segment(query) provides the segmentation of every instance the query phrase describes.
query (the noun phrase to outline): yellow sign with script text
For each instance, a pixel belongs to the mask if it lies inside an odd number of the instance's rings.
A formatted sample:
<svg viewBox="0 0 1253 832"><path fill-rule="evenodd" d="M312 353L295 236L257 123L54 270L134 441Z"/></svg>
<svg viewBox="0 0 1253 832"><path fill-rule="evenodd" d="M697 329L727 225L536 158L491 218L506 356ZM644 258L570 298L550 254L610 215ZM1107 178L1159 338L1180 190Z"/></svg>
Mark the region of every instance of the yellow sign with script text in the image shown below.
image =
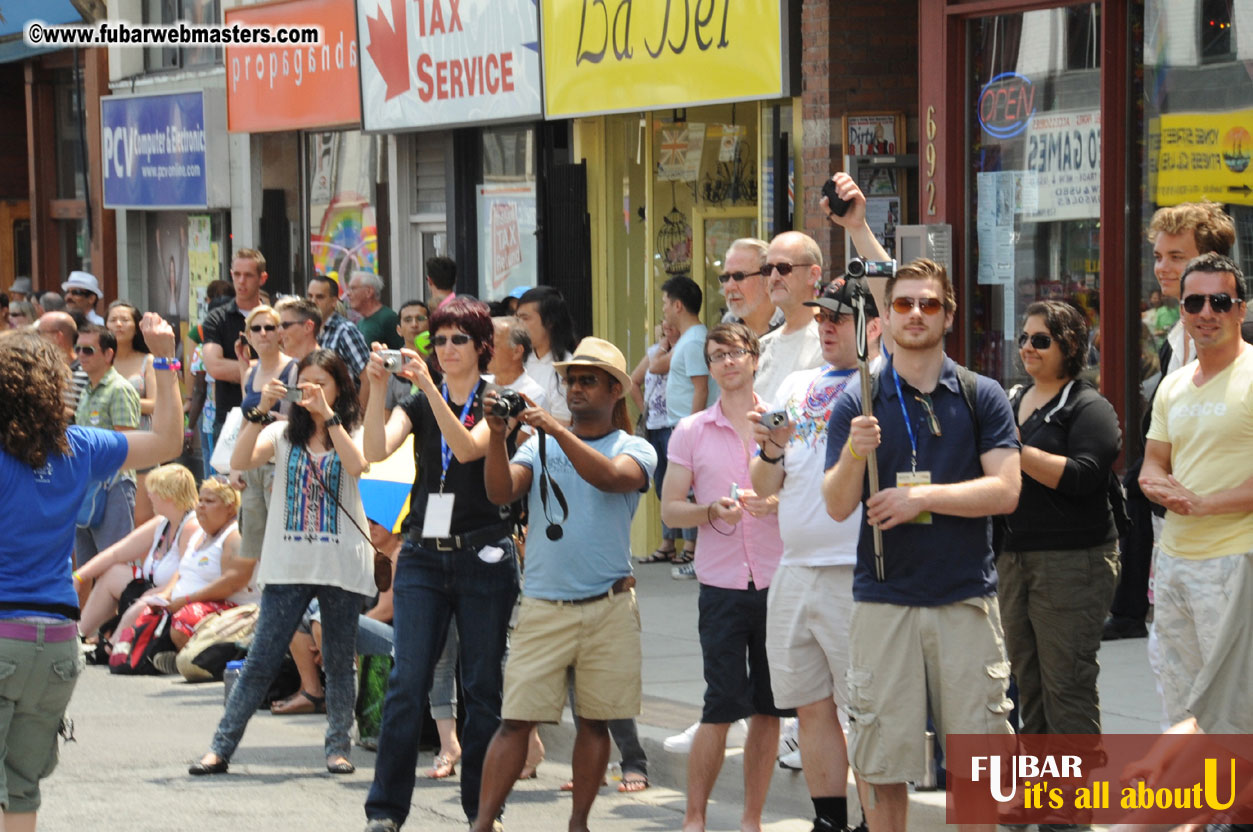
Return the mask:
<svg viewBox="0 0 1253 832"><path fill-rule="evenodd" d="M700 104L781 97L788 94L783 40L788 28L783 13L788 4L775 0L542 0L542 43L547 117L567 117L690 106Z"/></svg>
<svg viewBox="0 0 1253 832"><path fill-rule="evenodd" d="M1150 192L1158 205L1165 206L1207 199L1222 203L1253 205L1253 168L1250 164L1253 151L1253 108L1217 113L1176 113L1164 114L1151 121L1149 137Z"/></svg>

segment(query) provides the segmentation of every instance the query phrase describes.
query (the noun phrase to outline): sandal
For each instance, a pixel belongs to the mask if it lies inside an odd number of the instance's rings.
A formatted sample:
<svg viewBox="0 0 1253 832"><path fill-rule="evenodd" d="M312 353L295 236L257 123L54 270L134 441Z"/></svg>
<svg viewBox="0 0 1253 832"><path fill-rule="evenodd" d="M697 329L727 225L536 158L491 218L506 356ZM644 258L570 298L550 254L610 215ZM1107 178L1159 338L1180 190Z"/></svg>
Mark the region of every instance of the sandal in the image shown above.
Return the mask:
<svg viewBox="0 0 1253 832"><path fill-rule="evenodd" d="M326 712L325 696L314 696L303 689L287 699L273 702L270 709L273 715L323 714Z"/></svg>
<svg viewBox="0 0 1253 832"><path fill-rule="evenodd" d="M444 779L456 773L455 765L459 761L459 757L454 757L449 754L441 754L434 759L433 768L429 769L424 775L429 779Z"/></svg>
<svg viewBox="0 0 1253 832"><path fill-rule="evenodd" d="M346 757L339 756L327 759L326 767L328 772L334 774L347 775L355 772L355 767Z"/></svg>
<svg viewBox="0 0 1253 832"><path fill-rule="evenodd" d="M678 565L684 565L692 562L694 558L694 553L690 550L685 550L681 553L677 553L675 558L673 558L672 563Z"/></svg>
<svg viewBox="0 0 1253 832"><path fill-rule="evenodd" d="M649 788L649 782L646 776L637 772L628 772L623 774L622 778L617 789L618 793L630 793L639 792Z"/></svg>
<svg viewBox="0 0 1253 832"><path fill-rule="evenodd" d="M667 563L671 562L677 550L673 546L668 549L660 547L653 551L648 557L640 559L639 563L644 564Z"/></svg>

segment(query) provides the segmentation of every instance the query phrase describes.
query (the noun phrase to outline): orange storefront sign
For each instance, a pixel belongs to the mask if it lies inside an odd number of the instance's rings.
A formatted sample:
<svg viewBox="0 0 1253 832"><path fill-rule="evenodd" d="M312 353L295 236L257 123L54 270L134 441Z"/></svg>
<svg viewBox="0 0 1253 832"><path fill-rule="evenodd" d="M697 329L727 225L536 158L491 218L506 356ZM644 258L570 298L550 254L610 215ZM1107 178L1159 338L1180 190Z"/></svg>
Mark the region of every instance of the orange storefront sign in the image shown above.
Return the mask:
<svg viewBox="0 0 1253 832"><path fill-rule="evenodd" d="M253 26L322 26L322 42L312 46L276 45L227 47L225 54L229 132L266 132L286 130L356 126L361 122L360 90L358 77L359 59L354 0L285 0L277 2L225 10L225 25L246 24Z"/></svg>

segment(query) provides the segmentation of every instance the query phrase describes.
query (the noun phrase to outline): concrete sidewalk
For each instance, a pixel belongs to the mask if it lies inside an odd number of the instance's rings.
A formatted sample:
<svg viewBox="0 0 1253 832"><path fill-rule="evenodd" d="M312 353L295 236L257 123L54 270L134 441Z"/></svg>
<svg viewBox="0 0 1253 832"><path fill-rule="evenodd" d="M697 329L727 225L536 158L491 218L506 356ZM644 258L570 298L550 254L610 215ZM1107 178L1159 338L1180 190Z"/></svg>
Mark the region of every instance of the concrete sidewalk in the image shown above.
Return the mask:
<svg viewBox="0 0 1253 832"><path fill-rule="evenodd" d="M650 783L683 792L686 784L686 756L667 753L661 745L665 738L681 731L699 719L705 686L697 627L697 581L672 579L668 564L635 565L642 626L644 711L638 721L640 737L649 758ZM1100 689L1104 729L1108 733L1159 733L1160 709L1154 677L1148 664L1145 639L1104 642L1098 658L1101 662ZM812 818L812 807L802 774L779 769L773 779L767 805L772 816ZM910 829L938 829L944 825L944 792L916 792L911 794ZM742 800L742 768L738 749L729 753L713 796L721 803ZM551 755L560 753L568 757L573 725L568 721L545 732Z"/></svg>

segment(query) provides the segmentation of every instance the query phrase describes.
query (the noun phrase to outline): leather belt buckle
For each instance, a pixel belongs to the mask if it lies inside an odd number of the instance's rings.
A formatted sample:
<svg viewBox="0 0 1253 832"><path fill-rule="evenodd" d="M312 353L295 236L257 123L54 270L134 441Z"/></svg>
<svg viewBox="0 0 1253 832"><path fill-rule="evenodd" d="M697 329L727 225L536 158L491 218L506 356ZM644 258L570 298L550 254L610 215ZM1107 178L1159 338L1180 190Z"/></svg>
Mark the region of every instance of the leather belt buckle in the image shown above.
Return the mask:
<svg viewBox="0 0 1253 832"><path fill-rule="evenodd" d="M449 538L436 538L434 542L436 550L442 552L450 552L455 551L458 549L456 537L451 537Z"/></svg>

